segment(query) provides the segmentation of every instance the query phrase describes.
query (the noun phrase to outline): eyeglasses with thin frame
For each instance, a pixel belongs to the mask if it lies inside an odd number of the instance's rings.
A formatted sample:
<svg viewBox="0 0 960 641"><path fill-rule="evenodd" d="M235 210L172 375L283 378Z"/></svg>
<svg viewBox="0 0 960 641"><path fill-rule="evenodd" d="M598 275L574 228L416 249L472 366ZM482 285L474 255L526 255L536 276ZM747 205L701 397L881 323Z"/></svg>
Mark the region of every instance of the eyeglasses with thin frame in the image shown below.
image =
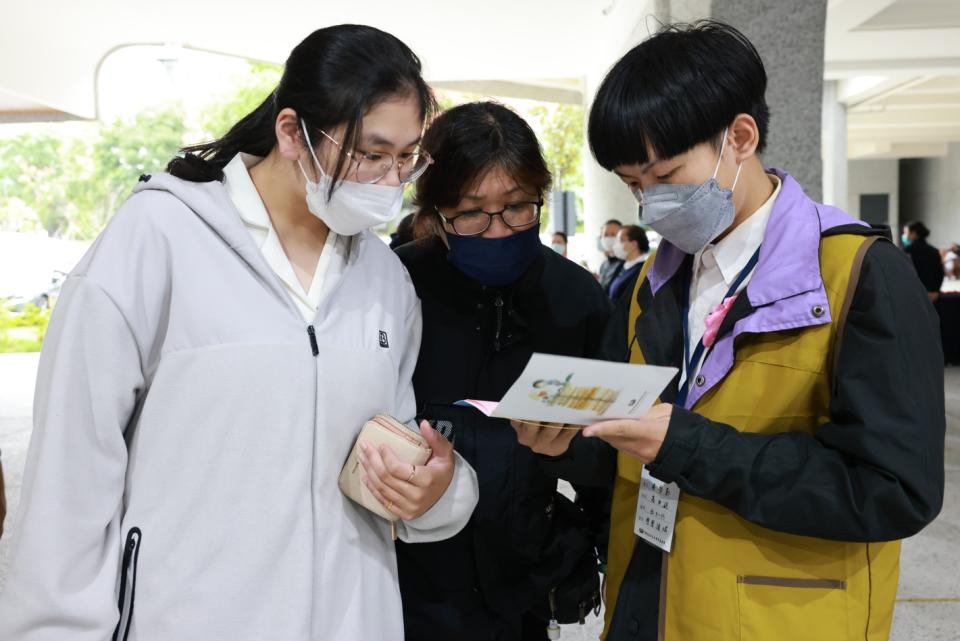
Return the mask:
<svg viewBox="0 0 960 641"><path fill-rule="evenodd" d="M474 236L482 234L490 227L493 217L499 216L505 225L514 229L528 226L539 220L543 200L507 204L502 210L495 212L487 212L481 209L465 211L453 216L445 216L438 207L436 210L442 221L452 226L455 233L460 236Z"/></svg>
<svg viewBox="0 0 960 641"><path fill-rule="evenodd" d="M398 171L399 180L403 184L411 183L421 176L434 161L430 154L418 148L414 151L401 153L399 161L393 154L385 152L368 152L360 150L350 151L344 150L340 143L323 130L319 130L322 135L339 148L353 164L357 182L372 184L378 182L386 176L396 164Z"/></svg>

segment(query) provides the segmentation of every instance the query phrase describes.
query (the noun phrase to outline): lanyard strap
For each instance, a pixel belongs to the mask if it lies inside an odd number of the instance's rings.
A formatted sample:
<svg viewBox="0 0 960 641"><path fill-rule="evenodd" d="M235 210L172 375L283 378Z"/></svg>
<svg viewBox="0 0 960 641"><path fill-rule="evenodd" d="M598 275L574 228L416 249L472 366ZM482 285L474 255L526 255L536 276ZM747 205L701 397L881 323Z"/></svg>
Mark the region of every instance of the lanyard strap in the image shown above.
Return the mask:
<svg viewBox="0 0 960 641"><path fill-rule="evenodd" d="M691 357L689 353L690 338L689 333L689 324L690 290L692 278L693 265L685 280L682 295L682 315L684 362L686 366L685 380L679 391L676 404L684 407L689 393L694 367L700 363L704 355L705 349L702 337L696 346ZM734 295L758 263L760 255L760 248L759 246L747 263L734 280L721 302Z"/></svg>

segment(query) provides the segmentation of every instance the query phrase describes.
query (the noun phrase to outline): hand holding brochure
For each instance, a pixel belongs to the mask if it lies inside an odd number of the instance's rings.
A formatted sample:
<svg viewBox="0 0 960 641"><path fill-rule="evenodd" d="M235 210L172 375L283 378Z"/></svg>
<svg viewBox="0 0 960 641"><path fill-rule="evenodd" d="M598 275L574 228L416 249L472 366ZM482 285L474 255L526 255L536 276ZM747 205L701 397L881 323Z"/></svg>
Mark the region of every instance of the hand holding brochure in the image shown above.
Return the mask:
<svg viewBox="0 0 960 641"><path fill-rule="evenodd" d="M542 354L534 354L525 369L500 402L471 400L459 401L457 405L469 405L489 416L523 421L559 423L583 426L605 420L642 417L677 373L677 368L633 364Z"/></svg>

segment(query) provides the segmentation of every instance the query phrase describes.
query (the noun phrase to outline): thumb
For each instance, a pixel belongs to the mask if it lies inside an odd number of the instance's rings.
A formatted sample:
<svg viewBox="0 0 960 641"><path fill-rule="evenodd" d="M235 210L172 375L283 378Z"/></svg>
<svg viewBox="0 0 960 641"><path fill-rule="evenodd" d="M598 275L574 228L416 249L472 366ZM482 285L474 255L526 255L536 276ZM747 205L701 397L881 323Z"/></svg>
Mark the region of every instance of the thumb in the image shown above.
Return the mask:
<svg viewBox="0 0 960 641"><path fill-rule="evenodd" d="M424 420L420 425L420 429L421 433L431 448L433 453L431 459L436 458L447 459L452 457L453 449L453 444L441 435Z"/></svg>

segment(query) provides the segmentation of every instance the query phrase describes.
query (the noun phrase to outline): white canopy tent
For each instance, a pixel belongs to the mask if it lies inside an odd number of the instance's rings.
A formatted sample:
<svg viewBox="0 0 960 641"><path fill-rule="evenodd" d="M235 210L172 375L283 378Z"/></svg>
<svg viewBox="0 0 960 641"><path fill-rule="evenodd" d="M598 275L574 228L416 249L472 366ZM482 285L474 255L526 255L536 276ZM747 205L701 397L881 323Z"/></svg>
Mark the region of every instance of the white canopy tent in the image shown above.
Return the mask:
<svg viewBox="0 0 960 641"><path fill-rule="evenodd" d="M657 29L657 20L687 20L708 15L711 9L735 0L457 0L312 0L257 1L247 0L174 0L146 5L125 0L0 0L0 122L100 117L98 73L112 53L137 45L164 45L281 63L294 45L315 28L348 22L375 25L400 37L423 59L426 77L436 86L480 94L564 102L587 102L605 71L623 51ZM950 143L960 142L960 3L956 0L827 0L824 77L831 82L824 126L828 176L844 176L847 159L945 156ZM591 202L585 215L592 230L611 212L628 212L636 205L608 174L586 162L584 200ZM830 202L845 204L846 178L827 188ZM758 13L777 6L757 1Z"/></svg>
<svg viewBox="0 0 960 641"><path fill-rule="evenodd" d="M245 0L170 0L148 6L123 0L34 0L28 3L3 0L0 10L0 105L10 111L52 110L82 118L98 117L97 79L100 66L111 53L130 45L167 44L273 62L283 62L293 46L314 29L340 23L361 23L379 27L401 38L422 58L426 76L435 82L508 81L545 89L553 99L572 101L580 91L580 79L610 64L650 12L652 3L646 1L580 0L490 0L480 3L428 0L402 2L379 0L346 2L289 0L281 3Z"/></svg>
<svg viewBox="0 0 960 641"><path fill-rule="evenodd" d="M623 50L657 27L652 15L685 19L710 14L711 0L488 0L479 3L459 0L373 0L335 1L169 0L149 6L127 0L0 0L0 122L98 117L97 72L110 54L130 45L165 44L281 63L293 46L313 29L345 22L372 24L399 36L421 56L427 77L437 86L483 93L565 102L579 102ZM840 81L838 99L850 108L850 146L851 156L933 154L933 147L960 140L960 115L955 78L960 77L960 3L955 0L828 0L825 77Z"/></svg>

